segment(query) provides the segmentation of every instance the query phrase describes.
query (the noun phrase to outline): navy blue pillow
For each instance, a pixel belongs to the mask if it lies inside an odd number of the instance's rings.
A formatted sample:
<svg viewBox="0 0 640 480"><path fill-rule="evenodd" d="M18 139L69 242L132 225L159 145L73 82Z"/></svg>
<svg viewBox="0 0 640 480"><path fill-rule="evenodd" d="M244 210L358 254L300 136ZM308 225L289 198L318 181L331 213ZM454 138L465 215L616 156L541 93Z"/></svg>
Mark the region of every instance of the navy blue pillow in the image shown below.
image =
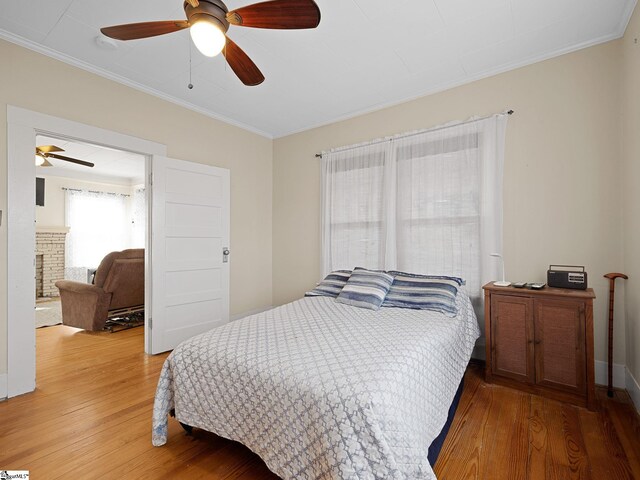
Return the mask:
<svg viewBox="0 0 640 480"><path fill-rule="evenodd" d="M393 271L388 273L394 275L394 280L382 306L387 307L393 307L434 310L452 316L457 315L456 300L458 288L465 283L463 279L456 277L411 274L404 272Z"/></svg>
<svg viewBox="0 0 640 480"><path fill-rule="evenodd" d="M305 293L305 296L322 296L337 297L343 288L347 283L351 274L351 270L337 270L332 272L328 275L312 290Z"/></svg>

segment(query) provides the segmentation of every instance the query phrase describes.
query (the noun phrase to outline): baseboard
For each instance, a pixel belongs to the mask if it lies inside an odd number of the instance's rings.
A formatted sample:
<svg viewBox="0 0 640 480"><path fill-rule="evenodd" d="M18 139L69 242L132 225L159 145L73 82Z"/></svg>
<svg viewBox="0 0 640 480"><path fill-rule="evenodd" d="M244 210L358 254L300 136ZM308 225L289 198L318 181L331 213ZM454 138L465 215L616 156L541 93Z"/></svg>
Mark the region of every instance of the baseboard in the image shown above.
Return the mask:
<svg viewBox="0 0 640 480"><path fill-rule="evenodd" d="M595 361L595 384L608 386L608 366L607 362L601 361ZM625 375L626 369L625 365L617 364L613 363L613 386L616 388L626 389L626 382Z"/></svg>
<svg viewBox="0 0 640 480"><path fill-rule="evenodd" d="M230 321L234 321L252 315L264 312L273 308L273 306L265 306L267 307L263 307L251 310L243 313L232 315L230 317Z"/></svg>
<svg viewBox="0 0 640 480"><path fill-rule="evenodd" d="M8 376L5 372L5 374L0 374L0 401L5 400L7 399L8 395Z"/></svg>
<svg viewBox="0 0 640 480"><path fill-rule="evenodd" d="M640 386L629 370L630 369L626 369L626 388L639 414L640 414Z"/></svg>

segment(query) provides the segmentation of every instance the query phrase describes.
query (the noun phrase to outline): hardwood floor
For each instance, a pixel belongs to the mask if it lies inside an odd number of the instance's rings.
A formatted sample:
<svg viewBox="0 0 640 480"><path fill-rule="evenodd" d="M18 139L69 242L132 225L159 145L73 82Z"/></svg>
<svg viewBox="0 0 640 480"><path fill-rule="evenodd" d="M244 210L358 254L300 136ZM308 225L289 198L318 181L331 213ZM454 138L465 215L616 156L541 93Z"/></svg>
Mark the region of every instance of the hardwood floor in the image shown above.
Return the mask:
<svg viewBox="0 0 640 480"><path fill-rule="evenodd" d="M32 479L76 478L81 479L167 479L277 479L257 456L241 445L202 431L195 431L193 438L186 436L176 421L170 421L168 445L157 449L150 444L151 412L157 377L166 355L146 356L143 352L143 329L139 328L115 333L90 333L62 326L37 329L37 391L0 403L0 469L30 470ZM435 469L439 480L478 479L500 480L585 479L640 479L640 421L626 393L618 390L614 399L607 399L605 390L598 389L598 411L594 412L502 387L484 384L480 366L471 365L467 371L465 388L457 414Z"/></svg>
<svg viewBox="0 0 640 480"><path fill-rule="evenodd" d="M435 469L438 479L540 480L545 479L640 479L640 420L627 393L617 389L613 399L606 397L606 388L596 387L597 411L592 412L582 408L503 387L485 384L480 365L470 365L465 376L465 388L460 405Z"/></svg>

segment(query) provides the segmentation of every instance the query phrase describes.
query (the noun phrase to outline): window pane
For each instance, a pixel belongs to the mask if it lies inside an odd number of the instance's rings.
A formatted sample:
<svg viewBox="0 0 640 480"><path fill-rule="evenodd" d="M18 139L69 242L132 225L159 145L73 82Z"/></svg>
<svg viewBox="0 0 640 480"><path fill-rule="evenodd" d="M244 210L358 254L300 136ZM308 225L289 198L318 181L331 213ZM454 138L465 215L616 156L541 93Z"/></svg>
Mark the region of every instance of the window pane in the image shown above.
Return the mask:
<svg viewBox="0 0 640 480"><path fill-rule="evenodd" d="M376 269L383 269L383 258L384 252L382 246L384 242L381 241L382 235L382 222L369 222L367 223L346 223L334 225L332 246L333 269L352 269L357 266Z"/></svg>
<svg viewBox="0 0 640 480"><path fill-rule="evenodd" d="M457 221L446 221L440 220L435 222L419 221L410 221L398 229L403 233L399 236L398 249L398 269L404 271L441 275L458 276L467 280L467 291L474 294L480 291L480 267L478 259L480 254L479 235L479 218L462 218Z"/></svg>
<svg viewBox="0 0 640 480"><path fill-rule="evenodd" d="M65 261L66 267L97 267L104 256L113 251L123 250L129 246L130 224L127 213L127 198L121 195L97 192L90 192L66 190L66 223L69 228L69 232L66 237L66 246Z"/></svg>
<svg viewBox="0 0 640 480"><path fill-rule="evenodd" d="M384 238L383 219L384 211L383 182L385 151L378 147L368 147L334 154L328 166L327 179L329 188L324 208L328 210L330 221L330 241L331 269L349 269L359 266L370 268L383 268L384 258Z"/></svg>
<svg viewBox="0 0 640 480"><path fill-rule="evenodd" d="M397 156L397 248L399 269L417 273L460 276L466 280L469 292L480 291L480 225L479 191L480 187L479 154L477 146L477 135L462 135L451 138L444 138L440 141L433 140L399 146Z"/></svg>

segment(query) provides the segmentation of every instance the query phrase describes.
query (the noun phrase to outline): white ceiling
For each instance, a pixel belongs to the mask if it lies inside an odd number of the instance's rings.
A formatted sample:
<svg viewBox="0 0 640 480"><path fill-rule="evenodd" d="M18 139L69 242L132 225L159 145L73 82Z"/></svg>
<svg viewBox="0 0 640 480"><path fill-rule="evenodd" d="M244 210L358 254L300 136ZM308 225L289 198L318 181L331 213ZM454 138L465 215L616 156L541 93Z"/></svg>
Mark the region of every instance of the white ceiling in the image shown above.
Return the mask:
<svg viewBox="0 0 640 480"><path fill-rule="evenodd" d="M124 23L185 18L181 0L42 0L18 1L0 0L0 37L28 47L212 116L270 137L278 137L360 114L622 36L637 0L316 0L323 16L317 30L284 31L231 27L228 34L253 59L267 79L259 87L244 87L220 56L209 60L191 46L187 30L154 38L119 43L116 50L101 49L95 42L100 27ZM229 11L253 1L228 0ZM190 47L192 51L192 90L188 89Z"/></svg>
<svg viewBox="0 0 640 480"><path fill-rule="evenodd" d="M94 163L94 167L83 166L57 159L50 158L51 167L36 167L36 175L47 175L79 179L96 182L123 185L136 185L144 183L145 157L142 155L95 145L59 139L42 135L36 135L36 146L54 145L65 150L61 152L54 152L61 155Z"/></svg>

